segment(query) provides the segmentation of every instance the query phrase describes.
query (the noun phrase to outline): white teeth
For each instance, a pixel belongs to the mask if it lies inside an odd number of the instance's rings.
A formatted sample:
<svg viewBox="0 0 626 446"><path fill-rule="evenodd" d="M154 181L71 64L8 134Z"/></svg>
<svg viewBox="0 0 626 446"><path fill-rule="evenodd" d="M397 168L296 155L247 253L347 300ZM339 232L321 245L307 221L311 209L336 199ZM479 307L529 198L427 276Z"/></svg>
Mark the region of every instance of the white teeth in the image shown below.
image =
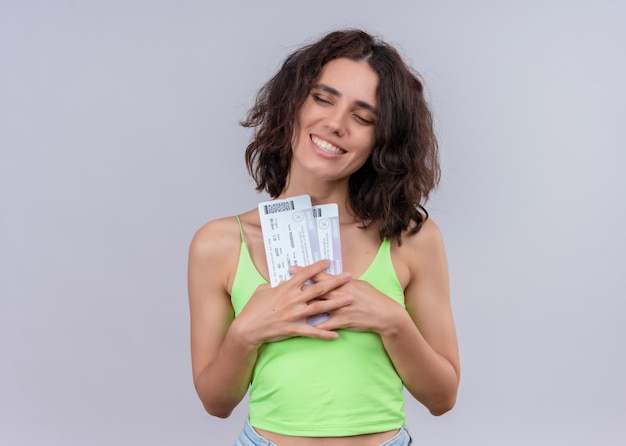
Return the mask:
<svg viewBox="0 0 626 446"><path fill-rule="evenodd" d="M311 137L311 138L314 144L318 147L323 151L327 153L339 155L340 155L346 152L345 151L341 149L340 149L333 145L314 136Z"/></svg>

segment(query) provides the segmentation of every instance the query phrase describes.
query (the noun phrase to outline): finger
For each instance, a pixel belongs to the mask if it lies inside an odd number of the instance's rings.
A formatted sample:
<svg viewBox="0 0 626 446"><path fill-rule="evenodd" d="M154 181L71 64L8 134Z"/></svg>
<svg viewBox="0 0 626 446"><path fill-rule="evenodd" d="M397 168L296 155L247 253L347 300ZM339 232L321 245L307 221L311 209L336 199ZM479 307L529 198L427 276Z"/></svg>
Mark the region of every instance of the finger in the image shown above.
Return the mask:
<svg viewBox="0 0 626 446"><path fill-rule="evenodd" d="M343 320L338 317L335 317L331 314L330 317L316 325L315 327L321 330L328 331L333 331L333 330L349 328Z"/></svg>
<svg viewBox="0 0 626 446"><path fill-rule="evenodd" d="M293 275L297 274L297 272L302 270L303 268L303 267L298 265L294 265L289 268L289 272Z"/></svg>
<svg viewBox="0 0 626 446"><path fill-rule="evenodd" d="M317 281L325 280L331 277L332 277L332 275L325 271L323 271L310 278L315 282L319 282Z"/></svg>
<svg viewBox="0 0 626 446"><path fill-rule="evenodd" d="M317 275L322 272L330 266L330 260L323 259L305 267L295 266L290 268L290 272L292 272L293 276L290 280L298 287L300 287L309 280L313 277Z"/></svg>
<svg viewBox="0 0 626 446"><path fill-rule="evenodd" d="M328 330L322 330L310 325L305 326L312 328L309 330L303 329L300 336L319 339L332 340L336 339L340 336L337 332Z"/></svg>
<svg viewBox="0 0 626 446"><path fill-rule="evenodd" d="M289 272L293 275L295 275L304 270L309 270L310 267L314 265L320 264L324 264L326 266L320 271L325 271L332 264L331 260L327 259L322 259L306 267L304 267L300 265L293 265L289 268Z"/></svg>
<svg viewBox="0 0 626 446"><path fill-rule="evenodd" d="M346 272L336 275L328 275L328 279L311 283L301 287L301 294L302 299L308 302L315 299L326 295L337 288L338 288L350 281L352 277L351 273Z"/></svg>
<svg viewBox="0 0 626 446"><path fill-rule="evenodd" d="M329 299L314 300L309 303L306 309L306 315L309 316L324 313L330 313L348 305L352 304L354 300L354 296L344 293L337 293Z"/></svg>
<svg viewBox="0 0 626 446"><path fill-rule="evenodd" d="M316 282L322 280L326 279L332 276L333 275L329 273L324 270L323 271L311 277L310 279ZM303 267L299 266L292 266L289 270L291 274L295 274L303 269Z"/></svg>

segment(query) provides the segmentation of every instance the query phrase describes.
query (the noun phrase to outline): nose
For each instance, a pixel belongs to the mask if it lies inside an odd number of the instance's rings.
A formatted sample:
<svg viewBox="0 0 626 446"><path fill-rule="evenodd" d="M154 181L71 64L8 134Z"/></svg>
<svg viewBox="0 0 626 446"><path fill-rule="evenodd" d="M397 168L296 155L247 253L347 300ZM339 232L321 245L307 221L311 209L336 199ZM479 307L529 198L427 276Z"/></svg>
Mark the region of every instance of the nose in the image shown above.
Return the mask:
<svg viewBox="0 0 626 446"><path fill-rule="evenodd" d="M327 127L330 131L338 136L343 136L346 131L346 123L347 115L346 111L339 107L334 107L330 113L327 122Z"/></svg>

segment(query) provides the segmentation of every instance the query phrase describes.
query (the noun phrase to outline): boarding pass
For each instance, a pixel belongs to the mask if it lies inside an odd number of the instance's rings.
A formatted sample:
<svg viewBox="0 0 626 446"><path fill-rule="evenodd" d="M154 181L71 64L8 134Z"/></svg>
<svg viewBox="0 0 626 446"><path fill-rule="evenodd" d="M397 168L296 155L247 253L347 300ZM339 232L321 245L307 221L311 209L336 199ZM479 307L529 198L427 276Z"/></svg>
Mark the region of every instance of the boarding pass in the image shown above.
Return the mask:
<svg viewBox="0 0 626 446"><path fill-rule="evenodd" d="M305 266L322 259L331 259L331 264L327 271L332 274L338 274L342 271L341 250L337 204L330 204L311 206L311 201L308 194L282 199L263 202L258 205L269 273L270 285L275 286L291 277L289 270L294 265Z"/></svg>
<svg viewBox="0 0 626 446"><path fill-rule="evenodd" d="M334 275L338 274L342 272L342 261L341 250L340 231L338 213L338 206L334 203L313 206L313 213L316 223L319 248L321 253L321 258L331 260L331 265L326 271Z"/></svg>

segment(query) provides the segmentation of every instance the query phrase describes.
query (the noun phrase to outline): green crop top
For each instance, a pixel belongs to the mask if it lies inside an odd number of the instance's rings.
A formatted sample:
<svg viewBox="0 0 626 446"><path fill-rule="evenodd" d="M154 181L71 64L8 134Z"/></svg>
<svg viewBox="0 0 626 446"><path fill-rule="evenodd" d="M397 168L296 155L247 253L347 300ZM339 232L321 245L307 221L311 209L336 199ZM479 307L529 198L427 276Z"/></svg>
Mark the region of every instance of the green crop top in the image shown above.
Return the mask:
<svg viewBox="0 0 626 446"><path fill-rule="evenodd" d="M299 337L264 344L260 347L257 361L253 372L249 394L250 424L255 427L285 435L317 437L328 436L349 436L388 431L400 428L405 423L403 384L385 350L379 335L375 333L338 330L339 339L327 340ZM367 270L359 279L368 282L380 291L404 306L404 294L391 261L389 240L385 239ZM240 313L258 286L267 282L254 265L244 239L240 221L237 216L242 238L239 261L232 288L231 299L236 316Z"/></svg>

